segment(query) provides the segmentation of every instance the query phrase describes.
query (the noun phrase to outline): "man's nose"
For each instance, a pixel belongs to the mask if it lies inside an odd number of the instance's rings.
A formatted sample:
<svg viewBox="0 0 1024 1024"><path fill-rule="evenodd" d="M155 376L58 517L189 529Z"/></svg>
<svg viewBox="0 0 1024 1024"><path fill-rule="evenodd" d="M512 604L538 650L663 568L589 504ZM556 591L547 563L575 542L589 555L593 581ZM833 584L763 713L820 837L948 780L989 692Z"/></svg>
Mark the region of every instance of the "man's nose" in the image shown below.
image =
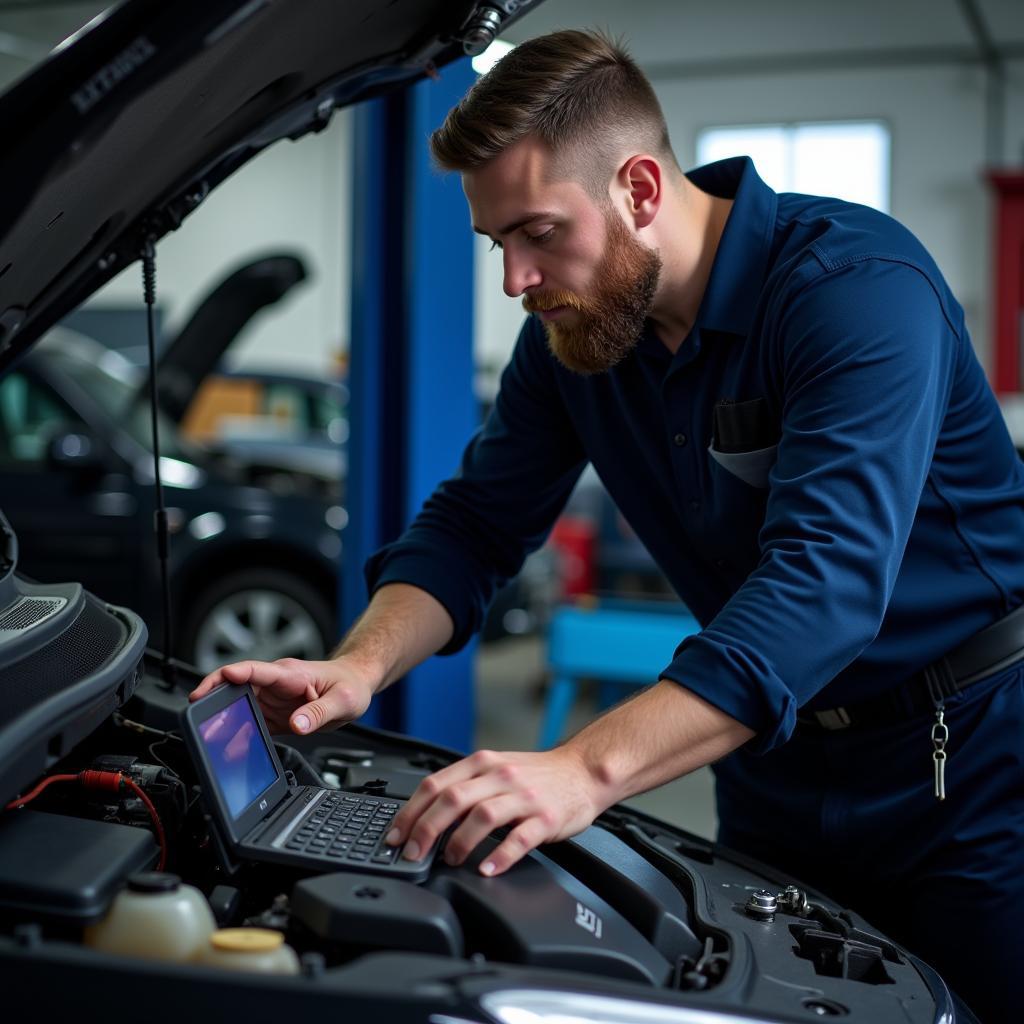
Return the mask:
<svg viewBox="0 0 1024 1024"><path fill-rule="evenodd" d="M523 294L528 288L537 286L542 282L542 276L533 261L511 251L511 246L507 246L503 252L504 270L503 290L509 297L514 298Z"/></svg>

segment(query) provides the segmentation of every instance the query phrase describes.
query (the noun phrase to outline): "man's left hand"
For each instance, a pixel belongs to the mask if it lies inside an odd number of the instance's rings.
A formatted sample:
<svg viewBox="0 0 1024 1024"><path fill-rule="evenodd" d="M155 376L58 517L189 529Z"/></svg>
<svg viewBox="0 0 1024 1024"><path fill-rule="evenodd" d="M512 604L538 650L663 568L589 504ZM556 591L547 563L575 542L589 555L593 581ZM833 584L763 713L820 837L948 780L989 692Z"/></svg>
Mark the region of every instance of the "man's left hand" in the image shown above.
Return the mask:
<svg viewBox="0 0 1024 1024"><path fill-rule="evenodd" d="M512 825L507 836L480 867L482 875L500 875L540 844L560 840L581 832L613 801L602 803L597 783L576 752L566 746L543 752L497 752L482 750L424 779L396 819L387 840L393 845L405 841L404 858L419 861L450 825L462 821L447 840L444 858L449 865L461 865L481 841L495 829Z"/></svg>

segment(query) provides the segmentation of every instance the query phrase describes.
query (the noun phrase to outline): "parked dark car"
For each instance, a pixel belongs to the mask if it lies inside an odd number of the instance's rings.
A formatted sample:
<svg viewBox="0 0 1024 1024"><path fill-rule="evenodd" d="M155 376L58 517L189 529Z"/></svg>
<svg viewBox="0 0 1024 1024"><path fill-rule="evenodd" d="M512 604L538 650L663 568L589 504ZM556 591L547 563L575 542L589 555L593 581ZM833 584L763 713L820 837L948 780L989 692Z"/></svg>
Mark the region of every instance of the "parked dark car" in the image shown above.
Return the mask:
<svg viewBox="0 0 1024 1024"><path fill-rule="evenodd" d="M344 505L347 478L348 390L344 382L267 370L217 370L203 378L190 402L174 416L183 436L213 453L243 463L251 473L259 473L263 483L279 490L306 489L318 480L338 501L333 515L342 529L348 520ZM548 545L527 557L519 574L495 594L484 620L480 638L484 644L542 631L562 594L556 549Z"/></svg>
<svg viewBox="0 0 1024 1024"><path fill-rule="evenodd" d="M178 383L184 401L172 401L163 387L161 446L164 470L177 502L171 514L175 654L206 671L242 657L322 657L337 639L337 583L341 546L337 537L347 524L346 493L347 389L342 382L274 371L206 370L235 337L239 323L226 336L222 319L215 339L185 330L206 357L200 368L194 364L185 382L175 361L165 353L159 373ZM138 558L150 560L150 579L118 570L110 551L127 551L124 534L137 532L133 509L150 502L152 439L143 368L90 339L58 328L0 389L0 487L15 480L28 483L9 507L10 518L24 539L23 565L40 579L79 579L98 594L141 610L149 623L159 622L154 537L146 532L136 538ZM484 643L542 630L560 593L555 552L549 547L530 555L520 574L496 594L481 630ZM133 462L143 494L122 498L104 496L104 488L122 486L122 477L97 471L116 462L112 450ZM268 280L268 266L294 257L273 256L247 263L214 288L200 308L225 297L225 286L255 275ZM75 477L77 500L53 506L51 489L37 481L50 470ZM262 525L252 536L238 534L241 511L256 504ZM36 543L34 536L64 527L70 539L63 545ZM192 537L177 537L195 503L205 519L189 527ZM83 507L93 510L94 540L88 543ZM83 440L56 440L60 434L78 431ZM241 569L252 587L239 587Z"/></svg>
<svg viewBox="0 0 1024 1024"><path fill-rule="evenodd" d="M348 436L346 384L329 374L319 377L270 370L232 370L223 366L226 355L242 331L259 312L293 294L310 276L306 262L295 253L277 251L255 257L228 271L198 303L176 335L159 344L156 368L157 395L160 408L185 441L192 440L210 452L241 462L255 478L279 490L315 490L343 504L347 471L345 446ZM146 349L134 347L135 363ZM137 366L142 380L144 364Z"/></svg>
<svg viewBox="0 0 1024 1024"><path fill-rule="evenodd" d="M205 377L180 419L181 435L210 450L232 457L254 467L260 466L319 480L331 485L343 504L347 475L348 389L341 380L323 379L308 375L290 374L268 369L216 370Z"/></svg>
<svg viewBox="0 0 1024 1024"><path fill-rule="evenodd" d="M0 487L4 509L21 541L21 569L41 581L78 580L104 599L139 609L159 639L159 586L153 520L153 475L149 409L137 400L140 386L133 366L90 339L57 329L0 381ZM320 487L299 486L296 471L285 474L266 460L244 461L188 444L165 416L161 440L161 472L166 490L171 537L170 568L176 655L206 671L240 657L321 657L336 640L337 571L345 509Z"/></svg>
<svg viewBox="0 0 1024 1024"><path fill-rule="evenodd" d="M199 677L183 670L179 689L144 654L147 630L137 613L89 595L78 583L28 583L15 534L0 515L0 960L9 1016L57 1020L316 1020L434 1024L791 1024L833 1016L877 1024L964 1024L941 978L857 915L771 869L626 807L612 807L579 836L532 852L506 874L488 879L475 869L500 839L489 836L464 867L436 864L422 885L357 870L314 872L236 856L217 827L180 732L185 692ZM0 181L0 373L14 425L10 452L28 456L3 488L3 507L17 507L20 489L47 487L52 508L80 503L77 531L52 520L22 521L26 557L72 546L72 531L106 553L113 579L130 588L134 574L151 587L148 547L152 521L144 447L125 406L119 421L103 424L78 375L103 368L57 342L34 378L32 343L155 239L180 227L202 196L271 142L321 129L334 109L437 74L463 52L475 52L533 4L528 0L308 0L283 4L247 0L126 0L0 98ZM291 781L382 812L459 755L424 742L354 725L336 733L282 737L276 748L290 781L266 758L283 788ZM248 973L165 954L143 957L144 924L118 953L98 947L89 926L105 923L121 896L148 904L181 891L181 880L200 891L191 905L219 926L259 926L261 935L221 937L217 953L269 951L284 938L302 955L295 974ZM220 477L182 448L164 455L181 552L224 538L202 497L220 487ZM265 542L268 519L300 517L299 507L264 490L237 503L238 535ZM279 814L258 790L241 815ZM249 770L248 746L224 753ZM124 520L112 541L105 518ZM321 526L311 521L308 540L315 545Z"/></svg>

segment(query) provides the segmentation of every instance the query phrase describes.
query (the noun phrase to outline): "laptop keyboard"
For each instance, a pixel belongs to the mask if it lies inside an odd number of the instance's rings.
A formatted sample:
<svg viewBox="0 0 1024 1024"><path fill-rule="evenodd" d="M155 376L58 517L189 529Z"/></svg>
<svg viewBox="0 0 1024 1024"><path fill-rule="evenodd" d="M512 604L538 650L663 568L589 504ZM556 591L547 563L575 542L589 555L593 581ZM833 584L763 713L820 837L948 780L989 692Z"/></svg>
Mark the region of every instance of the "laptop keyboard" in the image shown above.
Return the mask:
<svg viewBox="0 0 1024 1024"><path fill-rule="evenodd" d="M284 845L284 849L323 857L337 863L387 865L396 863L402 847L387 846L383 841L400 806L397 802L376 797L330 792L325 795L302 821Z"/></svg>

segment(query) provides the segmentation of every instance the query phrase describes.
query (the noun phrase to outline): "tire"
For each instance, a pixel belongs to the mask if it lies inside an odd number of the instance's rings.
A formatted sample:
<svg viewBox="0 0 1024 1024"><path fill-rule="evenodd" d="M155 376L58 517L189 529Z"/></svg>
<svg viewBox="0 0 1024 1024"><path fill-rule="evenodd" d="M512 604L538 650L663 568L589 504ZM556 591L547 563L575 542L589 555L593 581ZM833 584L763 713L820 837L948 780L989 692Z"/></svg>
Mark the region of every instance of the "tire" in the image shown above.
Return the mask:
<svg viewBox="0 0 1024 1024"><path fill-rule="evenodd" d="M320 592L300 577L286 571L273 568L257 568L232 573L201 592L195 600L185 604L181 647L182 657L205 674L227 663L248 659L272 661L286 656L312 660L324 658L336 639L335 612Z"/></svg>

